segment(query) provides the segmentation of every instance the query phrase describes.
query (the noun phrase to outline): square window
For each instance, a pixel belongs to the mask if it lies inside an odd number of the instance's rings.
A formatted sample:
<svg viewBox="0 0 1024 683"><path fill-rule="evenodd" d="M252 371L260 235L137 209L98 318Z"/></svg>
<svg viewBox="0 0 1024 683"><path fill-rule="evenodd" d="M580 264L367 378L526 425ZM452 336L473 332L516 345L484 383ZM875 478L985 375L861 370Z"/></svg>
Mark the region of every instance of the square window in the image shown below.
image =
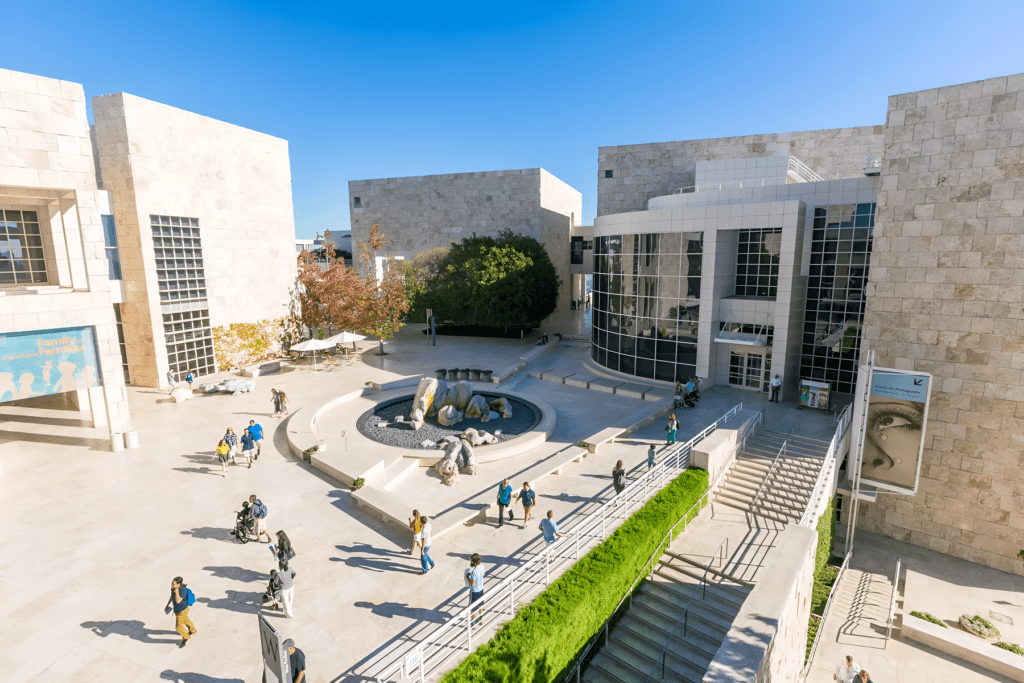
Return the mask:
<svg viewBox="0 0 1024 683"><path fill-rule="evenodd" d="M361 197L354 197L353 200L353 208L357 209L362 207Z"/></svg>
<svg viewBox="0 0 1024 683"><path fill-rule="evenodd" d="M607 178L613 178L613 170L605 170L604 173L604 177Z"/></svg>

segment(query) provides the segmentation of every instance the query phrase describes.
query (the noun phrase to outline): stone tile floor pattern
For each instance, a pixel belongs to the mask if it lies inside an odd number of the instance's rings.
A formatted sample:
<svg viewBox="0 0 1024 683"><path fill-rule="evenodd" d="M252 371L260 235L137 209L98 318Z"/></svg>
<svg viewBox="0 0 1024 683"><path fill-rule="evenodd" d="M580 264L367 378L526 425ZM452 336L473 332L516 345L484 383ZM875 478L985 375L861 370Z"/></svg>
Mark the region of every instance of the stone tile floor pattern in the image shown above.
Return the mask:
<svg viewBox="0 0 1024 683"><path fill-rule="evenodd" d="M182 404L169 403L165 392L140 387L128 390L141 448L114 454L93 446L68 445L67 437L42 429L0 432L0 462L4 523L0 532L3 574L0 595L7 617L0 638L6 663L0 682L15 681L259 681L260 669L256 614L273 560L265 544L238 545L228 534L241 501L254 492L269 506L269 530L286 529L297 548L295 619L268 613L285 636L294 638L308 656L310 682L366 680L387 654L405 646L403 639L424 634L467 603L461 574L470 553L481 552L490 582L501 577L540 546L538 531L476 523L436 541L431 553L439 565L428 575L420 576L418 558L407 555L408 535L355 509L347 489L288 454L281 420L271 417L270 387L287 390L293 411L359 388L367 381L384 381L449 365L452 358L467 366L489 367L510 361L532 346L533 341L440 338L434 348L414 326L389 345L390 356L375 357L376 345L368 344L360 364L328 373L293 368L259 379L254 394L201 396ZM538 509L553 509L565 528L608 496L610 466L621 457L630 468L642 466L646 442L663 440L663 427L656 423L575 466L543 487ZM252 417L263 423L267 434L262 457L251 469L234 465L223 478L211 453L228 424L239 430ZM683 440L737 403L766 405L776 425L791 419L809 427L814 419L793 418L793 405L770 405L757 393L715 388L684 423ZM181 574L198 598L191 614L199 632L186 648L179 650L172 617L164 615L169 579ZM568 414L551 438L568 443L583 437ZM564 411L587 410L584 401L614 402L614 396L572 394ZM519 389L531 388L524 374L512 382Z"/></svg>

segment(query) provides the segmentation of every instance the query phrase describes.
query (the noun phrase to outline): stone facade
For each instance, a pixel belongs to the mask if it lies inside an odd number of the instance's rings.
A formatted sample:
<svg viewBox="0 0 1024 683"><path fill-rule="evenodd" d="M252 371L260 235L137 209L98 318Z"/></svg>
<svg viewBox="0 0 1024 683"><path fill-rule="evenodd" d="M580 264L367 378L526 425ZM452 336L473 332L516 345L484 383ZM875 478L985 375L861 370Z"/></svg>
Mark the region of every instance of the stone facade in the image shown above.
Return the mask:
<svg viewBox="0 0 1024 683"><path fill-rule="evenodd" d="M602 147L598 151L598 216L619 213L646 210L648 199L671 194L680 188L694 186L696 182L696 162L767 157L790 155L797 158L825 179L848 178L862 174L868 156L881 157L883 127L879 125L849 128L766 134L696 140Z"/></svg>
<svg viewBox="0 0 1024 683"><path fill-rule="evenodd" d="M197 218L200 231L210 324L214 327L237 322L252 322L284 316L296 273L293 213L287 141L127 94L121 93L93 98L96 146L103 186L112 194L126 289L123 318L133 385L166 386L168 364L153 238L150 227L150 215Z"/></svg>
<svg viewBox="0 0 1024 683"><path fill-rule="evenodd" d="M570 229L572 221L579 222L582 211L582 197L580 193L543 169L528 169L350 181L349 186L353 254L356 259L359 243L366 240L371 226L377 224L390 243L383 253L411 260L418 253L438 247L446 247L474 234L495 237L506 229L535 238L545 246L561 280L558 310L570 310L571 280L569 270Z"/></svg>
<svg viewBox="0 0 1024 683"><path fill-rule="evenodd" d="M97 190L84 93L82 85L0 69L0 209L35 211L38 215L48 282L35 285L0 285L0 333L40 331L91 325L95 331L103 387L81 392L74 402L91 401L94 426L108 426L112 434L130 431L131 426L113 307L118 284L109 279L101 215L108 203L107 193Z"/></svg>
<svg viewBox="0 0 1024 683"><path fill-rule="evenodd" d="M1024 337L1024 74L1009 76L889 97L874 252L870 265L864 346L875 351L878 366L930 372L935 375L918 496L881 495L875 504L862 503L859 527L1016 574L1024 573L1016 556L1024 541Z"/></svg>

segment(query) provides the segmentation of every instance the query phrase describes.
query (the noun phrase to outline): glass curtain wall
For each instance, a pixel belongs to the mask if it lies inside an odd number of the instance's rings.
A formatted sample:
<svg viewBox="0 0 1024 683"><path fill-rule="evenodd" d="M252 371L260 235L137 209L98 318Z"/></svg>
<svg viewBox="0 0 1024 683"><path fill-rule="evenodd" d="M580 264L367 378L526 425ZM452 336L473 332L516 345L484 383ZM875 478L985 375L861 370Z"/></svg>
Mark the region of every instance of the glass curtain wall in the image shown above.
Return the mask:
<svg viewBox="0 0 1024 683"><path fill-rule="evenodd" d="M831 383L834 392L854 393L864 317L865 294L876 204L871 203L815 207L802 354L801 377Z"/></svg>
<svg viewBox="0 0 1024 683"><path fill-rule="evenodd" d="M669 381L684 380L696 375L697 324L699 320L703 233L652 233L637 235L615 235L596 238L594 259L592 357L599 364L612 370L640 377Z"/></svg>

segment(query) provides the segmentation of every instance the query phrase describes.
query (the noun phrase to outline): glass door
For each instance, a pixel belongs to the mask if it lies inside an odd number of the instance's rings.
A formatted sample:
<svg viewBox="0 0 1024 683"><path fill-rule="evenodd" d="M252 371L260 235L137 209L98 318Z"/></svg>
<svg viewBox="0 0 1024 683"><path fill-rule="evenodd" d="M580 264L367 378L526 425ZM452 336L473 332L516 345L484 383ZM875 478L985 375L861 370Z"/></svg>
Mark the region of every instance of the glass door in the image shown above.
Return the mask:
<svg viewBox="0 0 1024 683"><path fill-rule="evenodd" d="M759 354L748 353L746 356L746 368L745 383L746 387L760 391L762 383L762 377L763 357Z"/></svg>

